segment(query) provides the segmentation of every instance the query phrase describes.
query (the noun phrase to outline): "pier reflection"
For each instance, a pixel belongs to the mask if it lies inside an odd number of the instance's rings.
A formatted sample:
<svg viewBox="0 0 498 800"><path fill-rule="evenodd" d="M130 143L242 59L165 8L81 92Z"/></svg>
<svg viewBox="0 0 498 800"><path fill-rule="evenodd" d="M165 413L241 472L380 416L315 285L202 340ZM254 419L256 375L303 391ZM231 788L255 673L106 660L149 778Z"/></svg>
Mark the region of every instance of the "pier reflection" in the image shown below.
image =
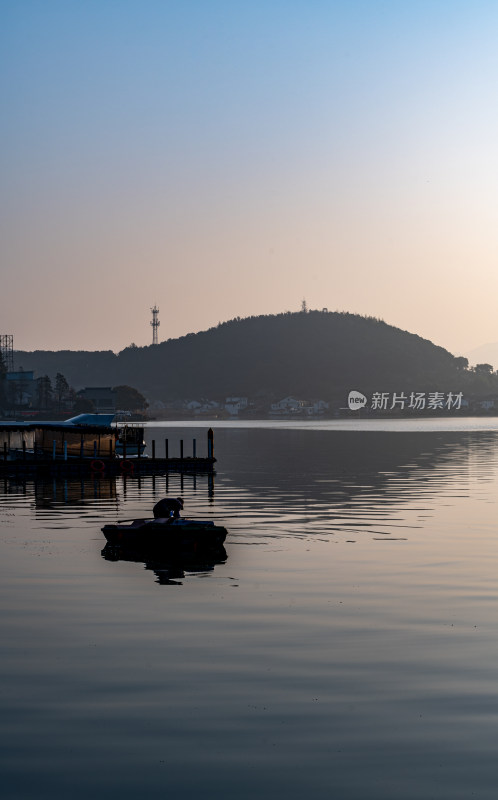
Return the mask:
<svg viewBox="0 0 498 800"><path fill-rule="evenodd" d="M194 474L156 475L140 476L95 474L91 476L67 478L55 477L40 478L36 477L4 476L0 481L0 499L15 496L33 498L36 509L48 509L58 506L74 506L91 501L99 501L102 508L108 503L114 509L126 500L143 500L150 503L150 510L159 497L171 494L195 494L199 491L204 494L209 503L214 502L214 474L198 475Z"/></svg>
<svg viewBox="0 0 498 800"><path fill-rule="evenodd" d="M9 496L20 495L34 498L36 508L49 508L56 505L75 505L87 500L117 500L116 478L112 476L104 477L105 476L81 479L69 479L53 478L39 479L15 477L5 477L0 483L0 494Z"/></svg>
<svg viewBox="0 0 498 800"><path fill-rule="evenodd" d="M155 474L144 476L143 475L131 476L124 474L120 479L124 498L130 493L140 493L143 488L151 489L154 496L157 492L167 494L174 493L182 495L187 491L193 491L194 493L199 489L205 488L207 494L207 498L210 503L214 502L215 490L215 472L202 474L192 473L167 473L160 475Z"/></svg>
<svg viewBox="0 0 498 800"><path fill-rule="evenodd" d="M115 501L117 497L116 479L112 476L104 477L80 480L57 479L37 480L33 484L35 504L37 508L47 508L54 504L75 505L87 500L104 500Z"/></svg>

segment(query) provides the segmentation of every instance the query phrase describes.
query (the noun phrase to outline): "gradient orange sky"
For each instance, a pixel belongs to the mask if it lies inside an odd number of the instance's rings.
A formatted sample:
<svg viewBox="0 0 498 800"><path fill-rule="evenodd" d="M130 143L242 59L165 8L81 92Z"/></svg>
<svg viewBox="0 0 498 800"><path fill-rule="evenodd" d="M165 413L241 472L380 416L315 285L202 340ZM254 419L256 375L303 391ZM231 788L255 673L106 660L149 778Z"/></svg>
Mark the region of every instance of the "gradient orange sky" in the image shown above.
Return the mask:
<svg viewBox="0 0 498 800"><path fill-rule="evenodd" d="M0 333L13 333L15 349L114 349L151 343L150 306L160 306L160 340L204 329L232 317L298 310L304 297L309 307L368 314L434 341L458 355L498 338L496 306L498 294L498 95L498 6L497 2L305 0L239 2L92 0L81 2L23 0L1 3L0 47L1 149L0 213L1 263Z"/></svg>

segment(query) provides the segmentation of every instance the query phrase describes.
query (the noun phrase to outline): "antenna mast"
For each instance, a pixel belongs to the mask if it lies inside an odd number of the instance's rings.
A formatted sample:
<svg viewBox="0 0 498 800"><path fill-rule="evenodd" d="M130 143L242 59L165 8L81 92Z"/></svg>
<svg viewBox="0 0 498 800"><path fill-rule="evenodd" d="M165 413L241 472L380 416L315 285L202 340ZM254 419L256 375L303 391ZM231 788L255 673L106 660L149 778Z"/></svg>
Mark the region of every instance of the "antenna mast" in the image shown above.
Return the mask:
<svg viewBox="0 0 498 800"><path fill-rule="evenodd" d="M0 353L3 359L4 364L7 372L14 372L13 342L13 335L0 335Z"/></svg>
<svg viewBox="0 0 498 800"><path fill-rule="evenodd" d="M152 320L150 323L153 329L153 333L152 344L157 346L158 342L158 332L157 330L160 324L158 319L159 309L156 305L150 309L152 313Z"/></svg>

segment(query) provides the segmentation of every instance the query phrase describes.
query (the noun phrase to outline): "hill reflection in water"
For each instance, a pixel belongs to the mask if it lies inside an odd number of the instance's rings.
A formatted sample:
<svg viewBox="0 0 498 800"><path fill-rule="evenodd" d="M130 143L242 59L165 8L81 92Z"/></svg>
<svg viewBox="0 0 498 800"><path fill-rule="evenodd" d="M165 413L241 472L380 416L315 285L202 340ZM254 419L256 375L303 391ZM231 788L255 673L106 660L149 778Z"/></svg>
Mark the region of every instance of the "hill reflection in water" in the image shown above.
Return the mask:
<svg viewBox="0 0 498 800"><path fill-rule="evenodd" d="M236 530L244 530L248 520L258 521L258 533L277 536L350 533L405 536L405 527L420 527L431 510L431 504L447 491L450 496L469 492L467 478L470 467L481 483L493 479L497 451L496 434L424 433L410 434L366 432L271 431L238 429L233 431L217 430L217 453L220 465L216 479L216 498L223 490L223 509L225 524Z"/></svg>

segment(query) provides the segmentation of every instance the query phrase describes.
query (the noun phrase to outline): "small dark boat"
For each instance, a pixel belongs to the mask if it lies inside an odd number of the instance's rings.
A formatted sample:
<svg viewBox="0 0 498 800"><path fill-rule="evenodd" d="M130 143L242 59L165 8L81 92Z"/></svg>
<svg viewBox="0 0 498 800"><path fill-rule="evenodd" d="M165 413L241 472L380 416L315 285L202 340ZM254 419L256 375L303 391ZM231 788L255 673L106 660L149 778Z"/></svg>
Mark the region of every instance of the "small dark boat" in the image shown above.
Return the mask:
<svg viewBox="0 0 498 800"><path fill-rule="evenodd" d="M206 521L186 519L148 519L138 519L128 524L107 524L102 529L107 542L112 545L119 545L125 547L138 547L142 550L192 551L196 552L216 549L222 546L228 533L224 527L216 525L211 521Z"/></svg>

